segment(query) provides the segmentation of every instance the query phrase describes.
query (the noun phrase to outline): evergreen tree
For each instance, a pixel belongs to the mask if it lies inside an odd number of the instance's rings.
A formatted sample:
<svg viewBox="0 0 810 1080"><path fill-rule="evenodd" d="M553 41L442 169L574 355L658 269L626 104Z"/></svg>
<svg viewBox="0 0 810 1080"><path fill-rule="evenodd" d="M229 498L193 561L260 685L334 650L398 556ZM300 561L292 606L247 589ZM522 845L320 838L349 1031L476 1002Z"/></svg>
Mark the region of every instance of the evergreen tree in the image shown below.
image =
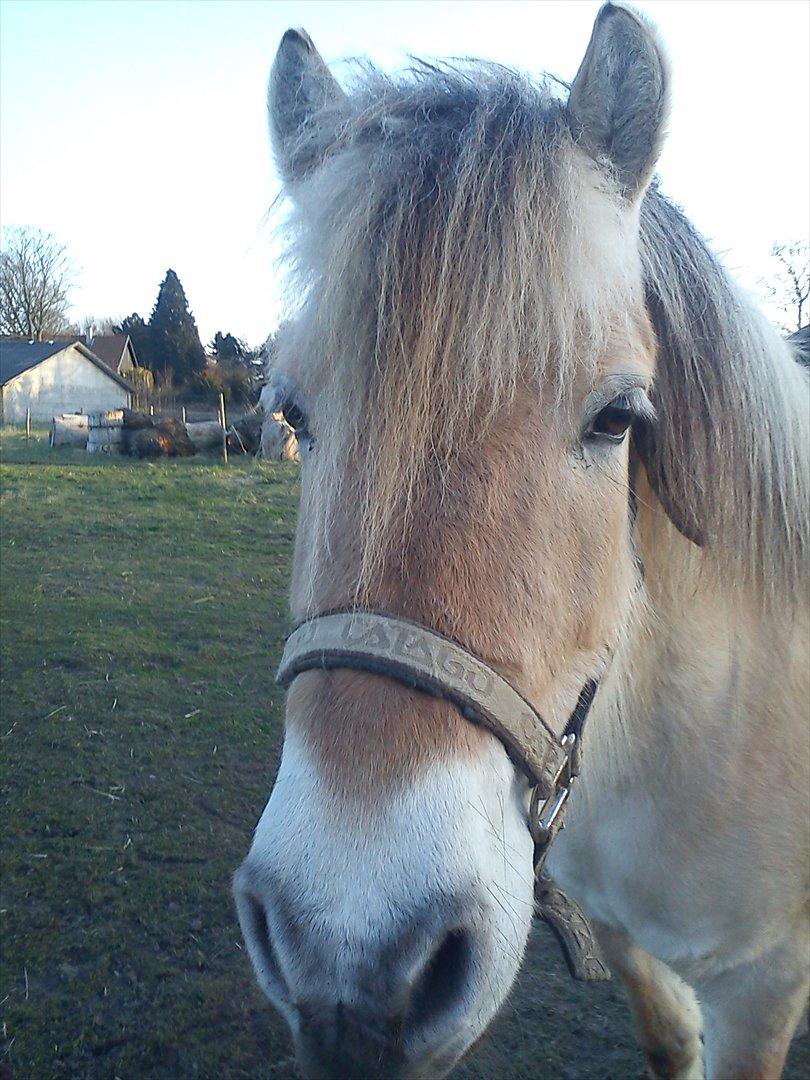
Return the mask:
<svg viewBox="0 0 810 1080"><path fill-rule="evenodd" d="M248 351L245 343L230 333L223 334L217 331L209 347L219 362L244 362L247 357Z"/></svg>
<svg viewBox="0 0 810 1080"><path fill-rule="evenodd" d="M160 287L157 300L149 321L148 328L153 359L152 370L170 372L176 385L188 383L206 369L206 359L194 318L189 309L183 288L175 272L169 268Z"/></svg>

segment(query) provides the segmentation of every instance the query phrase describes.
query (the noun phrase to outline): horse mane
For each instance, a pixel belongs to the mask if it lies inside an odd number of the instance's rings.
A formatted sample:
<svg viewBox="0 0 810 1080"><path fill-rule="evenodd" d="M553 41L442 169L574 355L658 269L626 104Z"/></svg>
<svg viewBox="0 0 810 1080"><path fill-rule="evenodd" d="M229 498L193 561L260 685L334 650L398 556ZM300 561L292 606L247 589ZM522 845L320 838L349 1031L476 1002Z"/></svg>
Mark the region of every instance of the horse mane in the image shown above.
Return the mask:
<svg viewBox="0 0 810 1080"><path fill-rule="evenodd" d="M364 551L363 581L367 584L381 564L390 537L399 545L425 476L447 476L456 449L477 439L523 384L564 395L575 368L596 367L617 324L606 326L604 310L624 312L623 298L639 276L616 264L612 245L582 245L581 238L589 198L579 168L573 167L563 104L550 81L539 83L496 64L467 61L437 66L420 63L394 80L364 65L337 129L322 146L322 163L296 186L292 230L293 280L307 292L303 330L289 346L301 356L315 349L329 376L331 392L319 383L319 408L335 407L327 429L341 432L344 444L320 455L318 483L322 536L329 535L330 503L336 509L342 496L326 460L353 455L363 511L354 526ZM308 346L307 326L318 339ZM355 446L344 442L353 429Z"/></svg>
<svg viewBox="0 0 810 1080"><path fill-rule="evenodd" d="M810 504L808 461L808 378L787 345L729 275L682 212L661 194L655 182L645 196L641 216L641 250L648 309L659 343L653 396L658 415L654 436L657 465L666 479L670 500L689 521L696 523L711 556L720 567L727 586L751 587L760 598L792 605L804 589Z"/></svg>
<svg viewBox="0 0 810 1080"><path fill-rule="evenodd" d="M366 65L336 119L305 129L302 140L320 142L320 165L296 184L288 253L304 306L288 344L289 356L316 353L329 378L318 385L324 425L312 464L320 494L317 527L326 542L347 483L357 484L363 509L354 526L364 555L359 597L381 566L391 536L402 542L408 513L426 473L447 475L454 450L488 424L523 384L564 393L575 369L595 371L622 317L631 324L639 276L638 259L617 256L615 222L601 222L583 177L587 164L572 159L563 102L550 81L540 84L499 65L473 61L439 66L420 63L394 80ZM658 339L655 448L675 502L702 527L708 551L728 569L732 580L780 598L793 597L804 562L808 520L807 380L784 343L737 287L689 222L652 184L641 208L641 259L647 307ZM328 463L348 454L359 462L350 477ZM601 181L594 167L587 182Z"/></svg>

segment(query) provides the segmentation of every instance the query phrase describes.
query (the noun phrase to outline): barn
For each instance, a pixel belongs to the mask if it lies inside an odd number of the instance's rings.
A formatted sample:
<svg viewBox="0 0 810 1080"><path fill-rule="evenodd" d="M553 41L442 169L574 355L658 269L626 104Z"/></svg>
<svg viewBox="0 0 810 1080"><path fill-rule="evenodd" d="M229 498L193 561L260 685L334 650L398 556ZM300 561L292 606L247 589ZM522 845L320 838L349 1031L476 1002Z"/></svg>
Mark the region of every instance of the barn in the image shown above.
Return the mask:
<svg viewBox="0 0 810 1080"><path fill-rule="evenodd" d="M77 341L57 341L37 342L3 338L0 342L0 423L23 423L28 408L34 421L47 421L63 413L99 411L130 406L132 387L118 372L109 367L85 345Z"/></svg>

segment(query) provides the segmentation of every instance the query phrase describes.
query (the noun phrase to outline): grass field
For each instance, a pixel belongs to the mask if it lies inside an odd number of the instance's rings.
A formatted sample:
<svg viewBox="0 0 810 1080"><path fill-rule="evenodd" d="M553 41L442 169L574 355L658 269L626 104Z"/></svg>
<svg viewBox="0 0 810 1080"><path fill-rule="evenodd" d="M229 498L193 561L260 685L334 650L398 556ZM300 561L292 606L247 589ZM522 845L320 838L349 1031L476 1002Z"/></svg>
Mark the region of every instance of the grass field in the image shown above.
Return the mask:
<svg viewBox="0 0 810 1080"><path fill-rule="evenodd" d="M8 430L3 438L2 627L2 952L3 1064L18 1078L293 1077L291 1045L282 1023L255 989L230 898L229 883L272 784L280 747L281 698L272 680L287 622L286 594L297 497L296 467L235 460L226 468L211 457L156 464L89 457L79 450L49 450L40 432L29 446ZM638 1077L643 1072L618 986L583 988L568 981L552 941L538 928L518 988L491 1033L454 1076L500 1080L545 1076L565 1078ZM807 1038L795 1043L789 1077L808 1075Z"/></svg>

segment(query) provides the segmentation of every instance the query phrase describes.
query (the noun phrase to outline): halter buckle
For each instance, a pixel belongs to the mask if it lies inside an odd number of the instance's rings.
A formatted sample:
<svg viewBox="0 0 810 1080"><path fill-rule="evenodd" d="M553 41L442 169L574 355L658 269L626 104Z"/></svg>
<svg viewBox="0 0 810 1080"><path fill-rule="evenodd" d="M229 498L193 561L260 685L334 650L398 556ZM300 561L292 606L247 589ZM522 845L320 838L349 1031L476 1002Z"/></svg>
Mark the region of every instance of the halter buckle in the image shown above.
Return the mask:
<svg viewBox="0 0 810 1080"><path fill-rule="evenodd" d="M553 781L551 792L541 806L540 801L541 796L539 784L533 789L529 809L529 825L536 847L544 853L556 833L562 826L562 822L558 820L570 794L571 786L577 774L574 757L577 740L574 733L563 735L559 743L565 752L565 757Z"/></svg>

